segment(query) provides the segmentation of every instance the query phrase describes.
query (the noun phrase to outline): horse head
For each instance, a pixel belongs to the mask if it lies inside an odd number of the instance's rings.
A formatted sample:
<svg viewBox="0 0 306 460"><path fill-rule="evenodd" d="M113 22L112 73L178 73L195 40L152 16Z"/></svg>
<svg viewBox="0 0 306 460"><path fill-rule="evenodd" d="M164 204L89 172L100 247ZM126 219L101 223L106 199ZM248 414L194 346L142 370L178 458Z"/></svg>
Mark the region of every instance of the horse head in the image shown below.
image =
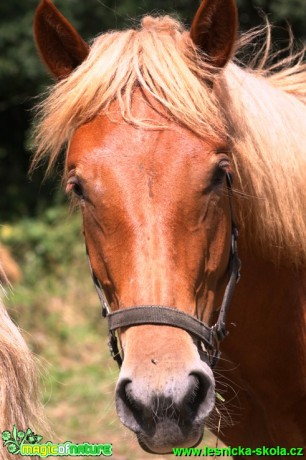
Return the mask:
<svg viewBox="0 0 306 460"><path fill-rule="evenodd" d="M230 176L231 166L226 135L222 131L221 109L215 109L220 115L214 126L206 127L206 136L199 135L184 122L178 122L171 112L171 100L158 97L149 85L150 78L158 84L158 78L168 78L168 86L179 86L170 67L169 76L157 74L144 71L133 80L126 73L135 71L131 47L140 46L136 31L131 31L123 46L118 36L118 49L126 47L115 73L103 90L103 98L117 77L125 80L121 97L109 97L106 109L80 120L71 134L66 160L66 190L78 200L82 213L85 240L94 277L103 289L111 311L123 311L133 306L165 306L181 311L210 325L215 324L228 278L228 267L231 248L231 207L227 180ZM215 405L215 382L204 344L184 329L164 324L141 324L122 327L118 330L122 351L123 361L116 389L116 407L121 421L136 434L142 447L149 452L160 453L170 452L173 446L194 446L201 440L205 423ZM227 0L214 1L204 0L196 14L189 32L180 32L171 18L144 18L142 32L153 43L158 36L169 42L177 35L182 43L181 59L185 52L202 60L210 71L211 79L200 83L208 95L214 91L214 80L231 57L237 28L237 16L234 2ZM35 37L42 59L62 86L72 74L79 82L82 77L80 68L88 66L82 93L90 92L100 74L91 67L91 61L99 60L71 25L57 10L49 0L43 0L37 10L35 20ZM188 89L181 99L188 106ZM172 66L167 54L163 65ZM162 51L156 49L157 58L162 60ZM175 91L173 98L180 99L179 90ZM131 59L130 67L125 67L125 60ZM98 65L111 66L105 60ZM190 79L196 77L190 69ZM154 46L151 57L154 61Z"/></svg>

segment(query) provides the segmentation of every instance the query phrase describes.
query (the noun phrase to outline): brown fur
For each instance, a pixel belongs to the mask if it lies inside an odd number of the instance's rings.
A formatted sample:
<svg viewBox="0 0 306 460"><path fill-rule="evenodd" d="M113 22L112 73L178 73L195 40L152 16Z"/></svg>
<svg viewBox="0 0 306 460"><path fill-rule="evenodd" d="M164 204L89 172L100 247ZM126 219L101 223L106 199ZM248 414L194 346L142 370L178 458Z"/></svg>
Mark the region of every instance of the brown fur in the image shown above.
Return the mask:
<svg viewBox="0 0 306 460"><path fill-rule="evenodd" d="M233 47L235 43L238 25L238 17L236 5L234 0L203 0L194 18L190 31L190 36L192 40L204 53L206 57L212 64L218 68L223 68L230 58L233 53Z"/></svg>
<svg viewBox="0 0 306 460"><path fill-rule="evenodd" d="M65 77L87 57L88 53L88 46L82 38L78 34L71 24L60 14L51 1L47 0L43 0L37 8L34 25L34 35L40 43L40 54L43 61L47 61L51 52L53 54L51 72L57 78L61 78ZM59 14L61 17L61 26L57 27ZM65 46L65 53L63 54L62 46L64 42ZM49 46L52 42L52 47Z"/></svg>

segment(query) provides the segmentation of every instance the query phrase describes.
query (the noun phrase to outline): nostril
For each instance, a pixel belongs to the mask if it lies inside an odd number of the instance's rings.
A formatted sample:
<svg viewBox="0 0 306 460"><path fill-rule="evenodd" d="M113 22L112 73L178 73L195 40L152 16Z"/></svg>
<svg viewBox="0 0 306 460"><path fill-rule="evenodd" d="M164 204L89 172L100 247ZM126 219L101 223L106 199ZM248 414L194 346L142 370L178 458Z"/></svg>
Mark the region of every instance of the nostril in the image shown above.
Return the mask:
<svg viewBox="0 0 306 460"><path fill-rule="evenodd" d="M192 373L188 375L190 379L189 391L185 402L188 409L191 413L191 417L195 418L197 414L201 405L205 400L207 396L208 391L211 385L210 381L205 375L198 373Z"/></svg>
<svg viewBox="0 0 306 460"><path fill-rule="evenodd" d="M126 393L126 389L127 385L131 384L132 382L132 380L128 379L120 379L117 384L117 386L116 391L118 395L123 396L125 397Z"/></svg>
<svg viewBox="0 0 306 460"><path fill-rule="evenodd" d="M132 393L132 381L128 379L125 379L120 381L117 386L117 395L120 399L127 407L131 409L135 406L135 402Z"/></svg>
<svg viewBox="0 0 306 460"><path fill-rule="evenodd" d="M139 432L142 424L143 414L142 406L140 402L138 402L133 393L133 385L132 380L128 379L123 379L118 382L116 392L116 405L118 414L123 423L129 428L135 432Z"/></svg>
<svg viewBox="0 0 306 460"><path fill-rule="evenodd" d="M153 417L151 405L151 401L146 402L146 400L143 394L137 392L137 385L131 379L123 379L118 382L116 392L116 404L117 412L123 424L136 433L144 433L148 436L154 436L156 429L155 423L153 423Z"/></svg>
<svg viewBox="0 0 306 460"><path fill-rule="evenodd" d="M134 414L138 414L142 411L140 411L140 406L136 401L133 394L132 385L132 381L128 380L124 383L124 384L121 390L121 397L124 403L126 404L127 408L131 410Z"/></svg>

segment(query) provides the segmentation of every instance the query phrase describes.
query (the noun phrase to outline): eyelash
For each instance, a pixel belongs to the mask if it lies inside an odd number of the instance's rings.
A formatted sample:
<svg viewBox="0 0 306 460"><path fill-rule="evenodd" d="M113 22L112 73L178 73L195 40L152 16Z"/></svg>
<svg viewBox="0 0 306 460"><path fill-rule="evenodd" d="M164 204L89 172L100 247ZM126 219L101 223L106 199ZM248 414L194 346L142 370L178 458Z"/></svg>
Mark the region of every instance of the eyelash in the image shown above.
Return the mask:
<svg viewBox="0 0 306 460"><path fill-rule="evenodd" d="M226 169L228 167L229 169L230 165L230 161L227 159L223 159L218 163L218 167L222 169Z"/></svg>
<svg viewBox="0 0 306 460"><path fill-rule="evenodd" d="M213 186L217 187L223 184L223 182L226 172L229 176L232 181L232 175L229 160L225 159L222 159L218 164L217 168L215 171L212 182Z"/></svg>
<svg viewBox="0 0 306 460"><path fill-rule="evenodd" d="M73 177L69 179L68 180L66 188L66 193L72 193L72 192L79 198L83 198L83 192L81 184L80 184L78 179L75 177Z"/></svg>

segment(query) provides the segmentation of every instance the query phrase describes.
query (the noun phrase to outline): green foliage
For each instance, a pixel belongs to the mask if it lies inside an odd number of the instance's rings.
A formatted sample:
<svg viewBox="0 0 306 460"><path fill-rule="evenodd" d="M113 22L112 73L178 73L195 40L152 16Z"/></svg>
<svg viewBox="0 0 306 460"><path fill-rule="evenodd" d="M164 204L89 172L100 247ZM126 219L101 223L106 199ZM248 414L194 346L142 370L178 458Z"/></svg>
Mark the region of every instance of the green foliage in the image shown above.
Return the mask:
<svg viewBox="0 0 306 460"><path fill-rule="evenodd" d="M70 214L67 209L59 207L51 207L36 218L24 218L14 225L5 225L0 228L0 239L7 246L11 248L18 262L24 268L24 279L29 285L33 285L36 281L50 275L60 278L70 266L79 256L83 257L85 251L81 232L80 219L78 213Z"/></svg>
<svg viewBox="0 0 306 460"><path fill-rule="evenodd" d="M1 225L0 230L0 239L10 250L20 267L23 275L21 283L15 286L8 299L7 304L11 309L10 313L24 330L31 331L38 331L38 335L31 336L30 343L33 349L39 354L44 348L46 340L49 344L47 356L57 356L59 348L64 347L72 333L71 326L75 326L73 333L77 330L80 338L91 334L90 329L96 322L100 310L95 295L88 269L81 229L80 217L78 213L70 213L67 209L60 207L53 207L42 213L36 218L25 218L14 224ZM72 312L76 305L82 306L88 304L88 293L92 294L92 308L85 319Z"/></svg>

